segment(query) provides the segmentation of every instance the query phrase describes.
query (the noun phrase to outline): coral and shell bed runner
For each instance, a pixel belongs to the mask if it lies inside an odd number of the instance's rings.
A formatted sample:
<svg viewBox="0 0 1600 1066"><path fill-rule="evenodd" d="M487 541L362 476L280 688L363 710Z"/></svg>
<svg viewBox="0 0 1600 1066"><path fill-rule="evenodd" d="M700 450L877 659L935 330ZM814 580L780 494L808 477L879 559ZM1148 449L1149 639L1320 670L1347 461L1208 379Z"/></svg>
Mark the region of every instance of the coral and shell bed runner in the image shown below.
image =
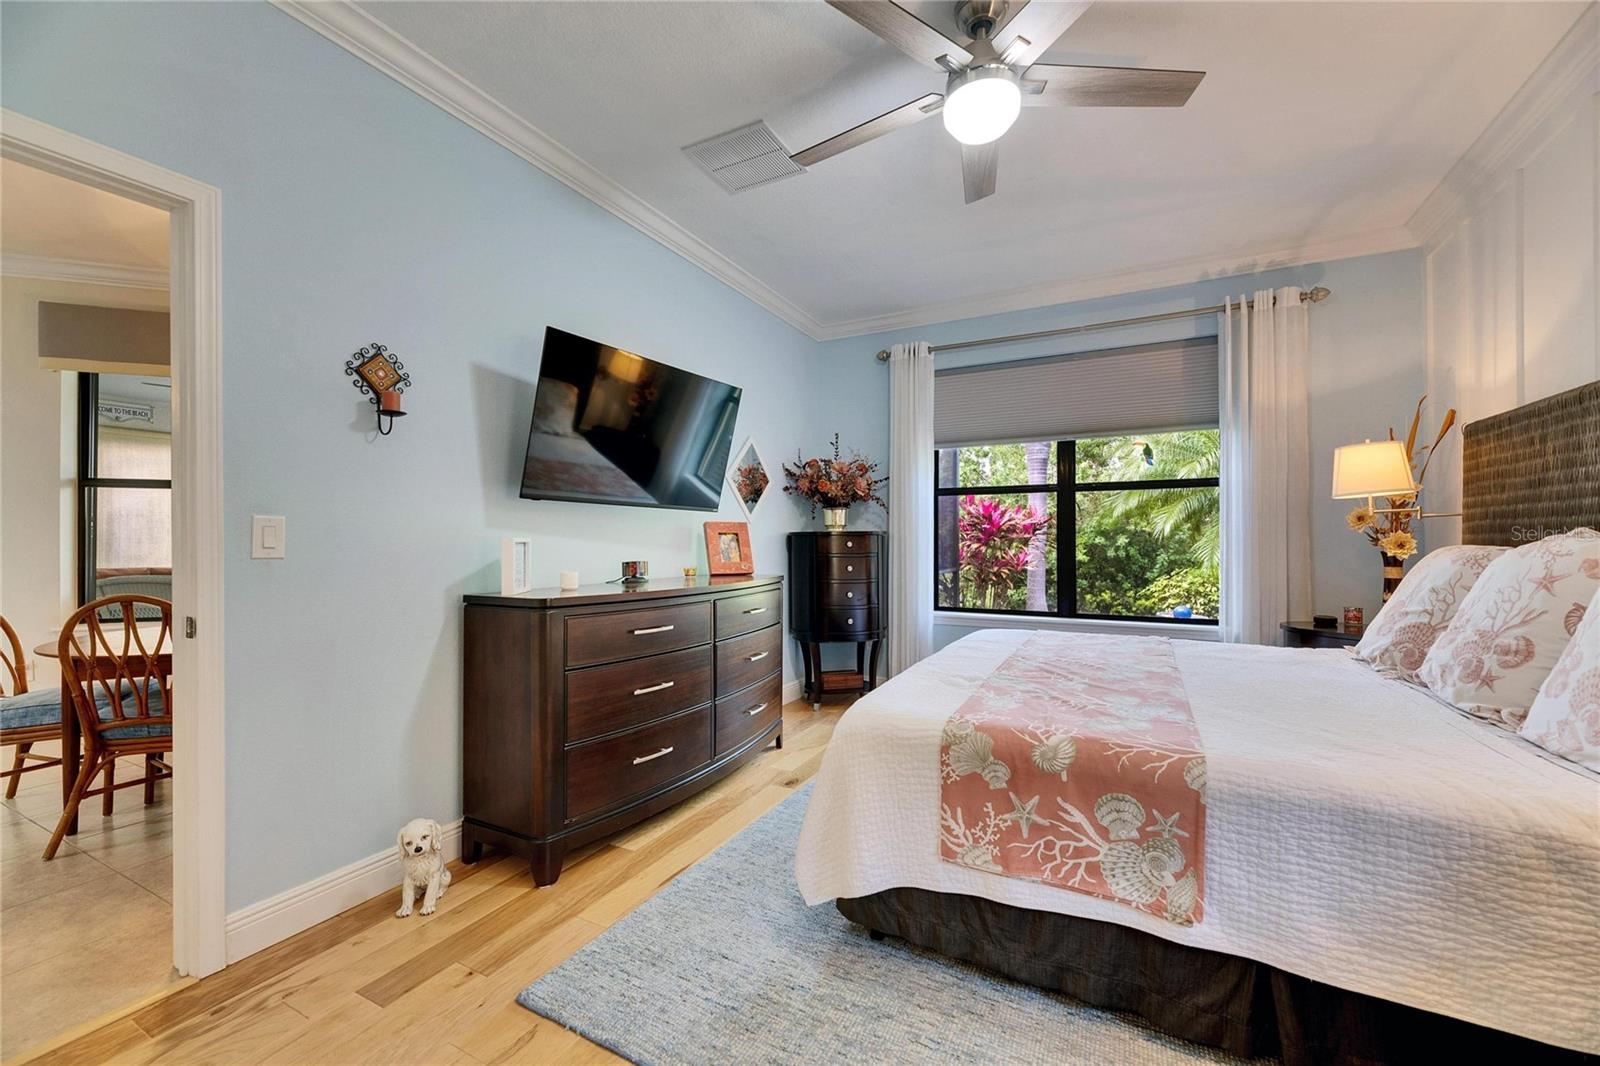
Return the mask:
<svg viewBox="0 0 1600 1066"><path fill-rule="evenodd" d="M1038 881L1113 900L1182 925L1198 923L1203 916L1206 761L1169 640L1158 638L1035 633L989 677L945 723L941 744L941 859L1000 875Z"/></svg>

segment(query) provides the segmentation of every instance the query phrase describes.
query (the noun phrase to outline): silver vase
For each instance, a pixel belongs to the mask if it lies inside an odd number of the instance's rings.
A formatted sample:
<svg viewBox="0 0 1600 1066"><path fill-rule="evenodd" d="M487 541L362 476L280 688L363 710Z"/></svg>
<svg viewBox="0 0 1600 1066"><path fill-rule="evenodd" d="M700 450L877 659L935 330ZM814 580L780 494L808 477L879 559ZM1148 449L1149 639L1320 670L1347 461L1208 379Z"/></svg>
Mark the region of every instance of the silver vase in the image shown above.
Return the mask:
<svg viewBox="0 0 1600 1066"><path fill-rule="evenodd" d="M824 507L823 512L823 520L826 531L833 533L843 532L846 527L849 508L845 507Z"/></svg>

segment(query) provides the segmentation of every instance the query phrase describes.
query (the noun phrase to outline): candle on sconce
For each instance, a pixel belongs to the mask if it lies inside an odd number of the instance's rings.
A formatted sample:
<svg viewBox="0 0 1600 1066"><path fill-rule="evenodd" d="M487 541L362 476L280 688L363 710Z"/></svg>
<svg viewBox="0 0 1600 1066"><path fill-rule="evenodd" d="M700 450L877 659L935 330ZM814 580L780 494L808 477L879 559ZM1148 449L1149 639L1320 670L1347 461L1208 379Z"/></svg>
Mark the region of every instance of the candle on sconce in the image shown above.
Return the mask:
<svg viewBox="0 0 1600 1066"><path fill-rule="evenodd" d="M392 389L378 390L379 408L380 413L393 416L398 415L403 415L401 393Z"/></svg>

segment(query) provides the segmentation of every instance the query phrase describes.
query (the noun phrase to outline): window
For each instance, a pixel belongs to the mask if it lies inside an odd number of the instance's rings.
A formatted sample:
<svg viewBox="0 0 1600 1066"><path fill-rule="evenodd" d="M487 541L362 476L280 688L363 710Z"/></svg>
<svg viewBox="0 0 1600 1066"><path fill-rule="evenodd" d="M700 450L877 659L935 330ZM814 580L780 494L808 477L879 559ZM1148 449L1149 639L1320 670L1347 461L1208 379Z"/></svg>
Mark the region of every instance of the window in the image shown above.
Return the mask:
<svg viewBox="0 0 1600 1066"><path fill-rule="evenodd" d="M121 591L171 599L172 534L171 513L171 447L169 391L164 383L119 375L79 373L78 418L78 603Z"/></svg>
<svg viewBox="0 0 1600 1066"><path fill-rule="evenodd" d="M1215 625L1219 591L1219 430L1200 429L1166 433L936 449L935 602L938 609L1101 619L1153 620Z"/></svg>

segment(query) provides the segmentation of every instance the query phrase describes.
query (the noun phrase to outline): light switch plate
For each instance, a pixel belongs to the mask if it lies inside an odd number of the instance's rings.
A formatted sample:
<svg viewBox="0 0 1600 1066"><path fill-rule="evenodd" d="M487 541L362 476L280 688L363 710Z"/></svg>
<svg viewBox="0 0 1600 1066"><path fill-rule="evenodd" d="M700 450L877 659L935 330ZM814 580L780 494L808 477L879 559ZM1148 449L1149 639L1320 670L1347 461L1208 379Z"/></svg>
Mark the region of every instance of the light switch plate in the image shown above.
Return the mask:
<svg viewBox="0 0 1600 1066"><path fill-rule="evenodd" d="M253 515L251 531L251 557L257 559L281 559L285 557L286 521L284 516Z"/></svg>

